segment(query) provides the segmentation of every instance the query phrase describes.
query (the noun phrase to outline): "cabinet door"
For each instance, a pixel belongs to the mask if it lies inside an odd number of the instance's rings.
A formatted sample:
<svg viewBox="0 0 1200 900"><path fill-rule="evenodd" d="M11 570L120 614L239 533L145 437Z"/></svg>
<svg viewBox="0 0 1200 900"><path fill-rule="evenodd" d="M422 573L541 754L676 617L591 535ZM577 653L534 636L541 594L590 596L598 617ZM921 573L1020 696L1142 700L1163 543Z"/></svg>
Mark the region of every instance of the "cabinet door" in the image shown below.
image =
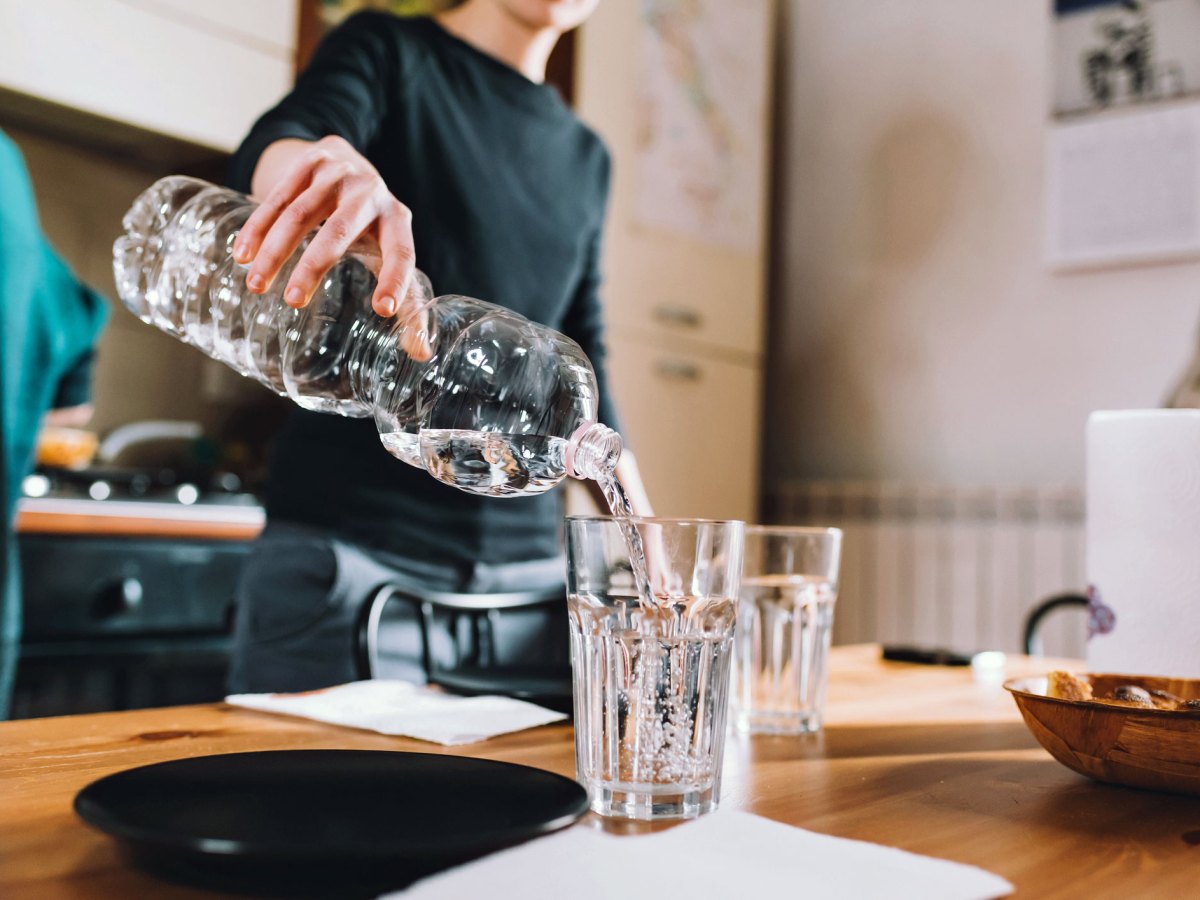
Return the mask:
<svg viewBox="0 0 1200 900"><path fill-rule="evenodd" d="M771 4L765 0L677 6L681 8L652 17L641 2L603 2L581 29L577 38L576 103L580 116L604 138L613 156L611 203L604 239L605 295L609 322L615 327L738 352L748 361L761 357L763 347L771 52ZM663 73L663 53L680 53L674 77ZM728 35L717 34L724 21L734 24Z"/></svg>
<svg viewBox="0 0 1200 900"><path fill-rule="evenodd" d="M660 348L662 344L619 337L609 341L609 376L628 443L636 457L657 515L665 516L753 519L757 516L761 377L759 368Z"/></svg>
<svg viewBox="0 0 1200 900"><path fill-rule="evenodd" d="M249 3L244 0L205 0L199 3L194 0L142 0L142 5L157 10L160 14L182 20L191 20L202 29L206 27L216 33L239 38L248 44L256 45L265 51L270 44L276 50L291 54L296 42L299 10L297 0L255 0Z"/></svg>
<svg viewBox="0 0 1200 900"><path fill-rule="evenodd" d="M278 100L291 84L294 64L293 43L281 44L282 26L272 30L273 39L250 38L241 26L234 28L207 15L190 14L177 3L95 3L88 0L40 0L36 3L20 3L12 13L6 11L0 33L0 87L220 150L233 150L257 117ZM290 23L295 17L286 0L256 0L252 21L258 21L269 8L288 13Z"/></svg>

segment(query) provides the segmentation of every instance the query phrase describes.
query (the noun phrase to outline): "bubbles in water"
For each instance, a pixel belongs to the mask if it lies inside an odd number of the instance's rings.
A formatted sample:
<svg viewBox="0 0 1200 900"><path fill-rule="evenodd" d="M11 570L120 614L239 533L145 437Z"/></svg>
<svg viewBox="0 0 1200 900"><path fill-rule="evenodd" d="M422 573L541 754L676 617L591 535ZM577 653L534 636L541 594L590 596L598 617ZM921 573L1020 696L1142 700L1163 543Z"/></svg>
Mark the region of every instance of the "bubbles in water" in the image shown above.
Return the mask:
<svg viewBox="0 0 1200 900"><path fill-rule="evenodd" d="M631 598L621 615L623 620L616 630L604 622L603 604L578 603L571 611L578 627L572 629L576 663L588 672L605 673L614 682L606 687L603 678L588 679L578 685L581 715L575 725L589 736L580 745L601 750L580 760L588 777L615 787L667 785L673 790L702 790L711 785L720 765L720 732L723 728L732 645L728 625L734 609L734 601L701 602L689 597L681 601L691 619L686 634L671 635L674 613L660 607L650 610ZM617 698L611 707L605 696Z"/></svg>

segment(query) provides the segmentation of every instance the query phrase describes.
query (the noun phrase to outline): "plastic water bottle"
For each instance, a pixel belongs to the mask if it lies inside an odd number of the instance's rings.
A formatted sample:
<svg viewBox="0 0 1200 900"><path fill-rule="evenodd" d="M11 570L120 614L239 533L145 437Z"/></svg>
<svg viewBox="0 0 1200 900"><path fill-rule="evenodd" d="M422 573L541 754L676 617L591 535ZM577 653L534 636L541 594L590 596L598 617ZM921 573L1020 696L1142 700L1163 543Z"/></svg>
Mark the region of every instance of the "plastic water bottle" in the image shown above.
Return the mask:
<svg viewBox="0 0 1200 900"><path fill-rule="evenodd" d="M135 315L308 409L375 420L384 447L394 456L461 490L495 497L543 493L567 476L610 481L622 448L618 434L596 421L599 394L591 364L575 341L507 309L458 294L435 297L428 279L418 271L410 297L412 312L391 320L377 316L370 307L378 265L366 252L350 252L328 272L306 308L295 310L282 301L282 291L308 240L290 257L266 294L255 295L245 287L245 269L234 262L229 249L257 204L243 194L182 175L158 180L137 198L123 220L125 234L114 243L114 273L120 299Z"/></svg>

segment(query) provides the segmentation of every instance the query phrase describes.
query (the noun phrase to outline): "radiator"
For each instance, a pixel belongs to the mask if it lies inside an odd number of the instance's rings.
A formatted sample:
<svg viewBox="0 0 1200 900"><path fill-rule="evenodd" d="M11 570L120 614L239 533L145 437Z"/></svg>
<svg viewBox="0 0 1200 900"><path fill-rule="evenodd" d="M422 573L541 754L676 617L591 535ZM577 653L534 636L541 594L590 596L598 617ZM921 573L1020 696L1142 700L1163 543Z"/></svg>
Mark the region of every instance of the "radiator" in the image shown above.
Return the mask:
<svg viewBox="0 0 1200 900"><path fill-rule="evenodd" d="M1050 594L1084 589L1084 504L1081 489L1071 487L987 488L869 483L799 481L784 483L768 501L769 520L777 523L834 526L844 530L843 556L834 630L835 643L875 642L920 644L969 651L989 649L1019 652L1024 620L1032 606ZM1086 635L1086 611L1070 608L1051 615L1042 628L1045 654L1082 657Z"/></svg>

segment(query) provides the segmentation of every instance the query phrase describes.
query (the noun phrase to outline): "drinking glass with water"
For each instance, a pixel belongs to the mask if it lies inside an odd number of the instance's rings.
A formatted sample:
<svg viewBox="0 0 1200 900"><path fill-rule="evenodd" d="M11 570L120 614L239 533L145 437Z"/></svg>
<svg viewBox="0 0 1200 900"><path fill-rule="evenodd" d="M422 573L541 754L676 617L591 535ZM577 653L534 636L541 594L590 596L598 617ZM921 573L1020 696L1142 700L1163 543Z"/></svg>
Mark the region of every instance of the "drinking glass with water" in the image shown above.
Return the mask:
<svg viewBox="0 0 1200 900"><path fill-rule="evenodd" d="M819 731L821 727L828 674L828 659L838 580L842 534L837 528L747 526L739 605L733 695L735 722L739 730L755 733L793 734Z"/></svg>
<svg viewBox="0 0 1200 900"><path fill-rule="evenodd" d="M733 639L742 548L742 522L726 521L571 517L567 522L568 601L573 657L577 778L589 791L592 809L601 815L639 819L688 818L716 809L719 799Z"/></svg>

